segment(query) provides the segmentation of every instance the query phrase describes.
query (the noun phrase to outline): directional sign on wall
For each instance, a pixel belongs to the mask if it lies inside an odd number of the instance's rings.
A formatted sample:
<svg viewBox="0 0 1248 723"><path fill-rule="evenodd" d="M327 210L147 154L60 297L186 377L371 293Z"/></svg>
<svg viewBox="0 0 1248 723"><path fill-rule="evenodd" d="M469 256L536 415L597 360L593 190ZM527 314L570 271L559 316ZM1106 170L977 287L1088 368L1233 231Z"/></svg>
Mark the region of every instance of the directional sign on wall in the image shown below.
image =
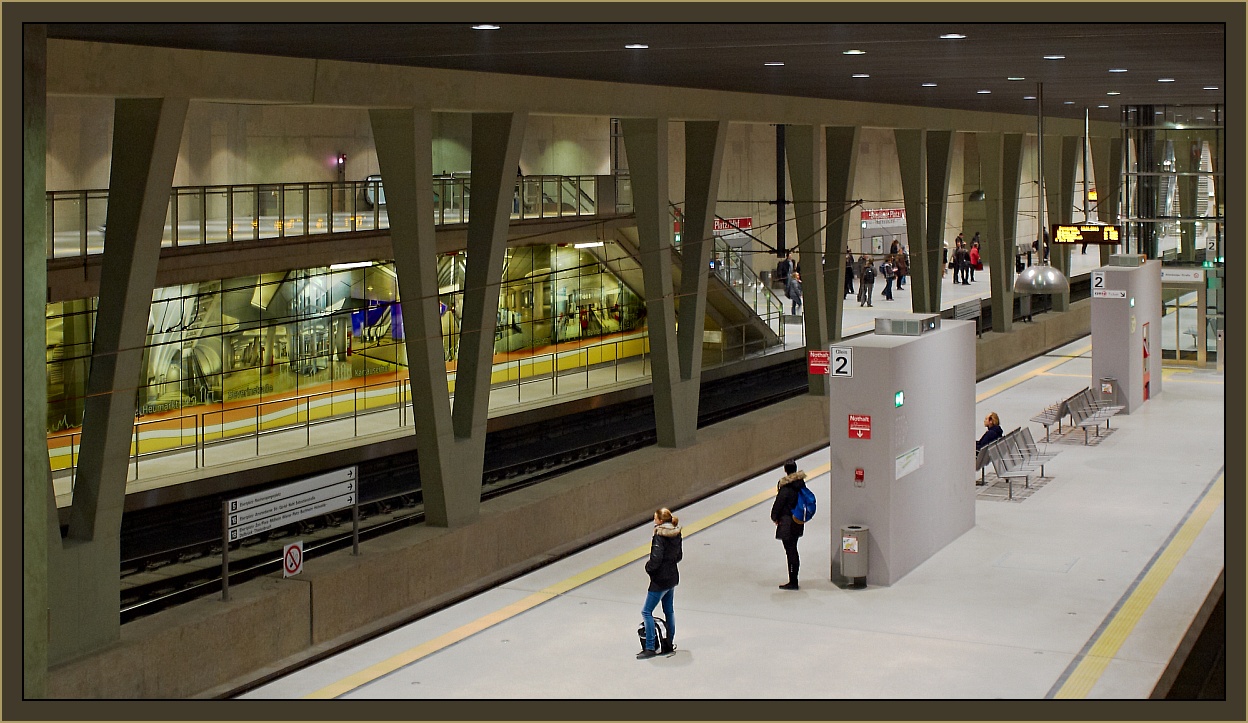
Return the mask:
<svg viewBox="0 0 1248 723"><path fill-rule="evenodd" d="M228 501L227 506L228 540L233 541L317 515L326 514L355 504L358 498L357 468L353 466Z"/></svg>

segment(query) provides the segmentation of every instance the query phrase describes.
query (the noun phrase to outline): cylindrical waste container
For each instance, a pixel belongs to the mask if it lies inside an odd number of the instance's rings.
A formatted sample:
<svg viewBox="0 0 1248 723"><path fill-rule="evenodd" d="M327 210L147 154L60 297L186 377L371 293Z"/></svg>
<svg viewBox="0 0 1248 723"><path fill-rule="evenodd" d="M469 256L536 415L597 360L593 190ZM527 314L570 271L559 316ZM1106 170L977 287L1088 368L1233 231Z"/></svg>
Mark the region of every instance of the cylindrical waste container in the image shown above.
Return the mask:
<svg viewBox="0 0 1248 723"><path fill-rule="evenodd" d="M851 587L863 589L866 585L866 579L868 572L868 526L850 525L842 527L841 562L841 576L851 580Z"/></svg>
<svg viewBox="0 0 1248 723"><path fill-rule="evenodd" d="M1098 398L1102 403L1113 406L1119 406L1119 386L1116 378L1112 377L1102 377L1099 381L1099 391Z"/></svg>

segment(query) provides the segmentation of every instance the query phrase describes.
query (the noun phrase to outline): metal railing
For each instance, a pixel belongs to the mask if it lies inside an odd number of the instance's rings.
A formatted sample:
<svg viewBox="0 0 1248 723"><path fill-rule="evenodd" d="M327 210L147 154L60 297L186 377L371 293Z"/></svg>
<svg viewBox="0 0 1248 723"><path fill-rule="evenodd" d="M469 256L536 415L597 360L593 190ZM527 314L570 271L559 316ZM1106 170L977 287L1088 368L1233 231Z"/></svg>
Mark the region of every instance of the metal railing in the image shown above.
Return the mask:
<svg viewBox="0 0 1248 723"><path fill-rule="evenodd" d="M223 185L172 188L161 247L170 248L347 232L376 231L390 228L382 183L376 176L364 181ZM107 220L108 189L47 192L47 259L87 256L102 253ZM615 190L602 195L601 189L612 182L611 177L587 176L518 176L511 218L516 219L559 218L619 212L614 203L600 210L598 198L611 199ZM469 222L471 178L463 175L433 177L433 209L436 227Z"/></svg>

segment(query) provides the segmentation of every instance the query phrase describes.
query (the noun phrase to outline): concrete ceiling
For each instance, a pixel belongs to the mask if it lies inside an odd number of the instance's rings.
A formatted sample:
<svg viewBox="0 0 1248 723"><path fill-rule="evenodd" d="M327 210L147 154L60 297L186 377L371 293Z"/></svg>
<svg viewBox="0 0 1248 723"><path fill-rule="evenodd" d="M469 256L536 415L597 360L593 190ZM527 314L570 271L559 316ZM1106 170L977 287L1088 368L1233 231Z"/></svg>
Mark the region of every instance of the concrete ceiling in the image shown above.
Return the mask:
<svg viewBox="0 0 1248 723"><path fill-rule="evenodd" d="M47 37L56 38L518 74L1035 115L1037 83L1042 83L1045 116L1083 119L1086 108L1093 120L1118 122L1122 105L1186 105L1167 119L1196 124L1200 114L1212 120L1213 106L1225 103L1226 32L1223 23L667 23L498 23L499 29L479 30L466 23L52 23ZM634 42L650 46L644 49L625 48ZM965 38L941 39L950 32Z"/></svg>

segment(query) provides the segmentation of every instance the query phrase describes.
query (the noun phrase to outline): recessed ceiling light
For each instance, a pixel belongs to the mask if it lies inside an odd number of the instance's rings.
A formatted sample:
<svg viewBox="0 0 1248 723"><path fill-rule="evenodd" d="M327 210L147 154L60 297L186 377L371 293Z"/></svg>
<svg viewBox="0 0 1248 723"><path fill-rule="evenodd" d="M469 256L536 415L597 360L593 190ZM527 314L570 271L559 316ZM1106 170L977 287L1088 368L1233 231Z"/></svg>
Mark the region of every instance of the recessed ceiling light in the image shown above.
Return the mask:
<svg viewBox="0 0 1248 723"><path fill-rule="evenodd" d="M982 89L977 91L977 94L990 94L991 92L992 91L986 89Z"/></svg>
<svg viewBox="0 0 1248 723"><path fill-rule="evenodd" d="M1157 82L1167 83L1171 82L1175 82L1175 78L1159 78Z"/></svg>
<svg viewBox="0 0 1248 723"><path fill-rule="evenodd" d="M843 54L848 55L860 55L865 54L865 51L858 49L852 49L844 51L843 50Z"/></svg>
<svg viewBox="0 0 1248 723"><path fill-rule="evenodd" d="M1163 111L1155 111L1155 115L1163 115Z"/></svg>
<svg viewBox="0 0 1248 723"><path fill-rule="evenodd" d="M1052 60L1065 59L1066 56L1062 55L1047 55L1042 57L1047 60Z"/></svg>
<svg viewBox="0 0 1248 723"><path fill-rule="evenodd" d="M1098 105L1097 108L1106 109L1110 107L1109 105Z"/></svg>
<svg viewBox="0 0 1248 723"><path fill-rule="evenodd" d="M1036 100L1036 96L1024 96L1024 100Z"/></svg>
<svg viewBox="0 0 1248 723"><path fill-rule="evenodd" d="M1072 105L1075 103L1072 101L1065 101L1064 104L1068 105Z"/></svg>
<svg viewBox="0 0 1248 723"><path fill-rule="evenodd" d="M500 29L500 26L492 24L479 24L471 27L477 30L495 30Z"/></svg>
<svg viewBox="0 0 1248 723"><path fill-rule="evenodd" d="M784 62L765 62L764 65L767 66L775 67L784 66Z"/></svg>
<svg viewBox="0 0 1248 723"><path fill-rule="evenodd" d="M1112 68L1107 72L1116 73L1124 73L1129 71L1127 69L1119 68Z"/></svg>
<svg viewBox="0 0 1248 723"><path fill-rule="evenodd" d="M1022 81L1026 79L1023 77L1011 76L1013 77L1007 77L1008 82L1009 81Z"/></svg>
<svg viewBox="0 0 1248 723"><path fill-rule="evenodd" d="M1215 86L1206 86L1202 89L1207 90L1219 90L1219 87Z"/></svg>
<svg viewBox="0 0 1248 723"><path fill-rule="evenodd" d="M649 46L645 44L637 43L628 44L624 47L627 49L647 49Z"/></svg>
<svg viewBox="0 0 1248 723"><path fill-rule="evenodd" d="M1122 94L1119 92L1115 91L1111 91L1106 93L1106 95L1112 96L1116 96Z"/></svg>
<svg viewBox="0 0 1248 723"><path fill-rule="evenodd" d="M962 34L954 33L948 33L940 35L940 39L964 39L966 36Z"/></svg>
<svg viewBox="0 0 1248 723"><path fill-rule="evenodd" d="M921 84L921 87L937 87L937 83L931 82L926 82Z"/></svg>
<svg viewBox="0 0 1248 723"><path fill-rule="evenodd" d="M1201 116L1196 117L1197 120L1205 120L1205 117Z"/></svg>

